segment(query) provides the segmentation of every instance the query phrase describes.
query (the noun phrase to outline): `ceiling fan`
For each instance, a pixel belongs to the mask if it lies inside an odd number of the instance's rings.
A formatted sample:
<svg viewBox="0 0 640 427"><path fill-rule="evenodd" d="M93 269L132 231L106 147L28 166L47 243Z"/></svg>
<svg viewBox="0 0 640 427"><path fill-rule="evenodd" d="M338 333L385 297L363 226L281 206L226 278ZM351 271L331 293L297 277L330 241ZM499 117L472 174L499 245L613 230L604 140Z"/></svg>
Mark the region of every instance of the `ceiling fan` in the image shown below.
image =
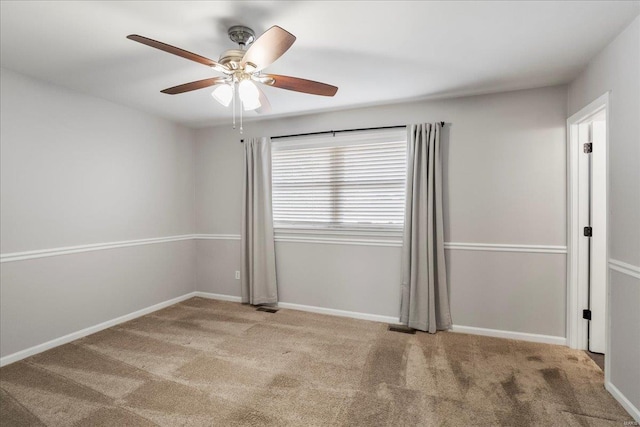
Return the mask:
<svg viewBox="0 0 640 427"><path fill-rule="evenodd" d="M162 93L173 95L209 87L216 86L212 94L217 101L226 106L234 101L234 125L235 123L235 100L236 89L242 106L246 110L254 110L259 113L270 112L270 105L264 93L256 83L294 91L323 96L334 96L339 88L332 85L290 76L263 73L262 71L286 52L296 40L295 36L278 26L273 26L256 39L254 31L246 26L237 25L229 28L228 33L231 40L239 45L239 49L231 49L223 52L217 62L194 53L149 38L133 34L126 38L199 63L209 67L223 74L223 76L209 78L183 84L162 90Z"/></svg>

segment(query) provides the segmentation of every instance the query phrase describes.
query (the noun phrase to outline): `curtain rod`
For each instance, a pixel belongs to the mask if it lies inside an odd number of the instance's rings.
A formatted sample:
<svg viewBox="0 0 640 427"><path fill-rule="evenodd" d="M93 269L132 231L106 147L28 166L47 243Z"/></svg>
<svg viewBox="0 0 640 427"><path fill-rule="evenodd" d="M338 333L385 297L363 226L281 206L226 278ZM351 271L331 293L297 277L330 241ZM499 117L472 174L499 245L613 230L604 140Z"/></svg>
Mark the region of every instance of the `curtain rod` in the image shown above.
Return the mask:
<svg viewBox="0 0 640 427"><path fill-rule="evenodd" d="M368 128L348 129L336 130L324 131L307 133L284 135L282 135L271 137L272 140L277 139L293 137L297 137L317 135L326 134L332 134L335 136L336 133L349 132L361 131L378 130L389 129L402 128L406 128L406 125L398 125L394 126L372 127ZM445 125L445 121L441 121L440 123L443 128ZM241 139L240 143L243 143L245 139Z"/></svg>
<svg viewBox="0 0 640 427"><path fill-rule="evenodd" d="M407 125L398 125L396 126L372 127L368 128L350 129L324 131L307 133L296 134L275 136L270 138L272 139L276 139L293 137L308 136L326 134L333 134L347 132L363 131L374 130L378 130L400 128L405 128Z"/></svg>

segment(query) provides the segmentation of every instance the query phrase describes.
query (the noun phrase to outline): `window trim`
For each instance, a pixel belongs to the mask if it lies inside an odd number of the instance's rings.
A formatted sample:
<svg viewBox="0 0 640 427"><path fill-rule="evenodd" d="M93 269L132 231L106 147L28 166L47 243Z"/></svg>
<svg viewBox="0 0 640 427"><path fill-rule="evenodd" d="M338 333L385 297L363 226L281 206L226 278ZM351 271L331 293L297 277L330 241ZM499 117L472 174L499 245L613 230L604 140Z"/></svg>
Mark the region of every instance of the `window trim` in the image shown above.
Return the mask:
<svg viewBox="0 0 640 427"><path fill-rule="evenodd" d="M333 223L324 224L318 223L313 224L292 222L278 225L274 220L274 233L277 241L283 241L289 237L309 238L311 239L315 236L360 237L374 241L387 242L394 246L401 241L404 230L404 218L402 225L396 224L344 224L344 225ZM408 162L408 140L406 127L389 129L357 131L339 136L340 140L338 146L359 145L363 143L385 143L394 138L402 138L406 144ZM272 142L272 152L284 151L297 149L322 148L330 146L330 142L335 141L336 135L321 135L303 136L282 138Z"/></svg>
<svg viewBox="0 0 640 427"><path fill-rule="evenodd" d="M362 246L377 246L402 247L404 229L393 230L365 228L359 229L351 227L346 227L341 229L316 227L307 227L286 227L274 228L274 241L277 243L302 243L325 244L351 245Z"/></svg>

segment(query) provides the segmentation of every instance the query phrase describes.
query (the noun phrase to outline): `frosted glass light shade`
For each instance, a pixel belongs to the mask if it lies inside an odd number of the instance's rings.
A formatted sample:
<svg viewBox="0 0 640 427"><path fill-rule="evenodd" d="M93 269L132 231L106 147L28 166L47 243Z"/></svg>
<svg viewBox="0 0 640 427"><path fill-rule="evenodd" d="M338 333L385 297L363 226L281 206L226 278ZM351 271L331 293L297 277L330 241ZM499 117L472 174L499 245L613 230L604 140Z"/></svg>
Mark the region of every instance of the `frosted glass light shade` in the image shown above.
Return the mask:
<svg viewBox="0 0 640 427"><path fill-rule="evenodd" d="M254 83L250 80L242 80L240 83L238 88L239 96L242 102L243 106L246 111L256 109L260 107L261 105L259 98L259 93L258 89Z"/></svg>
<svg viewBox="0 0 640 427"><path fill-rule="evenodd" d="M212 97L220 103L226 107L229 106L233 97L233 91L230 85L226 84L222 84L215 88L212 93Z"/></svg>

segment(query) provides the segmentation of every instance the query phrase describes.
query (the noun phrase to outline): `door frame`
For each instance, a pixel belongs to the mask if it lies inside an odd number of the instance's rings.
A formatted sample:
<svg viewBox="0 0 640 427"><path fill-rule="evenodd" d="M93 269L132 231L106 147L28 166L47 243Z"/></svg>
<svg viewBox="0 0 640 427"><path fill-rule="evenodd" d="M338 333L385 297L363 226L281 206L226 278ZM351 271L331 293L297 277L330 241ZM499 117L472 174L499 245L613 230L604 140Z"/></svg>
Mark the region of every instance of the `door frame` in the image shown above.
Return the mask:
<svg viewBox="0 0 640 427"><path fill-rule="evenodd" d="M606 130L605 135L606 147L605 151L606 183L606 227L608 232L610 212L609 203L609 174L610 90L567 119L567 314L566 325L567 345L572 348L586 350L588 342L587 321L582 319L582 310L588 306L588 289L578 281L578 273L581 260L577 249L581 235L578 221L579 205L578 188L579 180L578 157L581 152L578 139L578 125L605 109L606 121ZM609 282L607 273L606 290L607 296L605 326L606 335L605 344L605 354L610 355L610 321L609 298ZM608 378L610 357L605 357L605 376ZM606 261L608 265L609 249L609 240L607 236L606 249Z"/></svg>

